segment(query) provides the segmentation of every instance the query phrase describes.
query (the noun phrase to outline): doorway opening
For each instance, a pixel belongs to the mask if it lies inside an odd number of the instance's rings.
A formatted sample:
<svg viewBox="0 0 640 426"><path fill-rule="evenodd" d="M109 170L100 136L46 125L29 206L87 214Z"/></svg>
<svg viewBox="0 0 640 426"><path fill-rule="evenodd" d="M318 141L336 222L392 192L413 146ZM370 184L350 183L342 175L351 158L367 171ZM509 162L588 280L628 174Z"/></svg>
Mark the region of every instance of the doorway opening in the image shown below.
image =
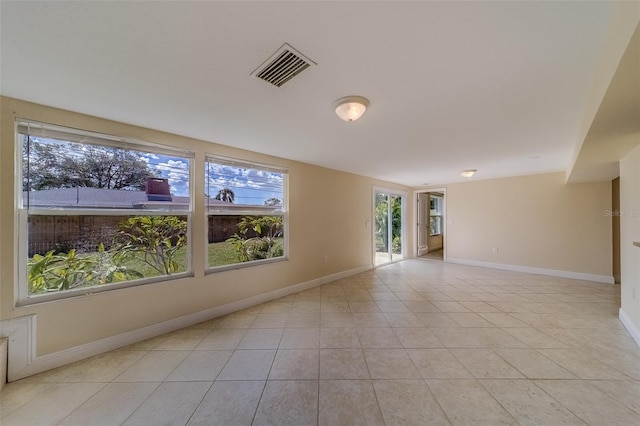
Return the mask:
<svg viewBox="0 0 640 426"><path fill-rule="evenodd" d="M374 252L374 265L377 266L400 260L404 258L404 222L405 196L406 195L389 190L374 188L374 204L373 208L374 226L373 230Z"/></svg>
<svg viewBox="0 0 640 426"><path fill-rule="evenodd" d="M417 253L419 257L438 260L445 260L445 194L444 190L433 190L426 192L421 192L417 194L417 215L418 219L417 230L417 243L418 241Z"/></svg>

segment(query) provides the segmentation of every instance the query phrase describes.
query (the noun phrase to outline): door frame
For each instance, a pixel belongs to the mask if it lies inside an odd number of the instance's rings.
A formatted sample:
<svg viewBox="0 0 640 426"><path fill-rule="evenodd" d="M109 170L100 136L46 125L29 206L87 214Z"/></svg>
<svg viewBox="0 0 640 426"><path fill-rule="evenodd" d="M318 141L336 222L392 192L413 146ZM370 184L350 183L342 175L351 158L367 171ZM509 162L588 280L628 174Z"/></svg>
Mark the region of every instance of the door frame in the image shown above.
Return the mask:
<svg viewBox="0 0 640 426"><path fill-rule="evenodd" d="M412 228L416 239L415 238L414 252L417 258L419 255L419 234L420 230L418 226L419 210L420 209L418 197L419 194L438 192L443 194L442 215L444 219L441 224L442 228L443 242L443 261L446 261L447 257L447 251L448 247L447 238L448 233L447 229L448 221L446 187L433 187L433 188L414 190L413 193L415 204L415 220Z"/></svg>
<svg viewBox="0 0 640 426"><path fill-rule="evenodd" d="M409 195L407 192L401 190L377 186L373 186L372 189L371 214L371 231L372 263L374 267L383 266L406 259L408 256L408 252L406 244L407 240L407 228L406 215L407 203ZM402 249L401 258L396 260L392 260L391 246L389 249L390 258L388 262L377 264L376 261L375 217L376 201L376 193L380 192L389 195L401 196L401 229ZM387 223L391 224L391 220Z"/></svg>

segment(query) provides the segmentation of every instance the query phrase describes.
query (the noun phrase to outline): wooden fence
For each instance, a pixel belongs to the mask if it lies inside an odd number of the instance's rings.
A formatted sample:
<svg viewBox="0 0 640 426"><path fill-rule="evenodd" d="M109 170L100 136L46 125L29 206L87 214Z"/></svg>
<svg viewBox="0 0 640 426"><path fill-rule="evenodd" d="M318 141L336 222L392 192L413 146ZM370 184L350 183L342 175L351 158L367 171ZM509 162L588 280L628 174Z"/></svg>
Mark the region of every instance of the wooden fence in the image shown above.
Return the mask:
<svg viewBox="0 0 640 426"><path fill-rule="evenodd" d="M83 252L96 251L101 242L108 250L111 246L119 224L129 216L30 216L28 222L28 233L29 237L28 252L30 257L37 253L43 254L51 250L58 252L67 252L73 249Z"/></svg>
<svg viewBox="0 0 640 426"><path fill-rule="evenodd" d="M96 251L101 242L107 250L112 246L119 224L131 216L30 216L28 222L28 233L29 237L28 248L29 258L35 254L43 254L51 250L67 253L72 249L81 252L87 252ZM238 232L237 224L243 216L210 216L208 220L208 243L215 243L225 241ZM256 236L255 232L248 230L246 237L252 237Z"/></svg>

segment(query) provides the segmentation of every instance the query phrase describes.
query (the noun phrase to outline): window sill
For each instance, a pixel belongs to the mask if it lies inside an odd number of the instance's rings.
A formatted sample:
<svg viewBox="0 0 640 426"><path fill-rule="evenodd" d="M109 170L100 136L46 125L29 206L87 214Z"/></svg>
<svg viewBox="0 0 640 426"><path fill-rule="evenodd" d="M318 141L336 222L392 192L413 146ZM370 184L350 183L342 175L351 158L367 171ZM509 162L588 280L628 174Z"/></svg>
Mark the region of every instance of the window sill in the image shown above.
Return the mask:
<svg viewBox="0 0 640 426"><path fill-rule="evenodd" d="M16 307L23 307L50 302L65 301L77 298L92 296L97 294L140 286L149 285L181 279L193 277L193 272L188 271L171 275L146 278L138 280L127 281L123 282L76 289L51 293L36 294L30 295L25 298L20 300L16 303Z"/></svg>
<svg viewBox="0 0 640 426"><path fill-rule="evenodd" d="M288 261L287 257L284 256L275 258L258 260L254 261L244 262L232 264L206 268L205 274L209 274L226 271L246 268L258 266L273 263Z"/></svg>

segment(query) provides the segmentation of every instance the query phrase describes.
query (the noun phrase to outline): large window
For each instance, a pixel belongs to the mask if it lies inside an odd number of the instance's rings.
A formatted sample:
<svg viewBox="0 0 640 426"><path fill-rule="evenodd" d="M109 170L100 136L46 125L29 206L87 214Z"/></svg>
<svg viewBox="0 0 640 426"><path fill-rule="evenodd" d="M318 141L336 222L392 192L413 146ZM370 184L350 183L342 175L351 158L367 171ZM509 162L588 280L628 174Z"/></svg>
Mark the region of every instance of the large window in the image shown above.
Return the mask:
<svg viewBox="0 0 640 426"><path fill-rule="evenodd" d="M209 269L216 270L232 268L263 262L286 259L287 249L286 207L287 203L287 170L278 167L213 156L208 156L205 163L205 203L207 211L208 231L207 247Z"/></svg>
<svg viewBox="0 0 640 426"><path fill-rule="evenodd" d="M46 300L183 276L190 272L189 234L191 217L190 175L193 154L149 143L121 139L116 137L24 120L17 123L17 136L22 155L22 185L19 205L21 257L24 282L20 290L20 302Z"/></svg>

